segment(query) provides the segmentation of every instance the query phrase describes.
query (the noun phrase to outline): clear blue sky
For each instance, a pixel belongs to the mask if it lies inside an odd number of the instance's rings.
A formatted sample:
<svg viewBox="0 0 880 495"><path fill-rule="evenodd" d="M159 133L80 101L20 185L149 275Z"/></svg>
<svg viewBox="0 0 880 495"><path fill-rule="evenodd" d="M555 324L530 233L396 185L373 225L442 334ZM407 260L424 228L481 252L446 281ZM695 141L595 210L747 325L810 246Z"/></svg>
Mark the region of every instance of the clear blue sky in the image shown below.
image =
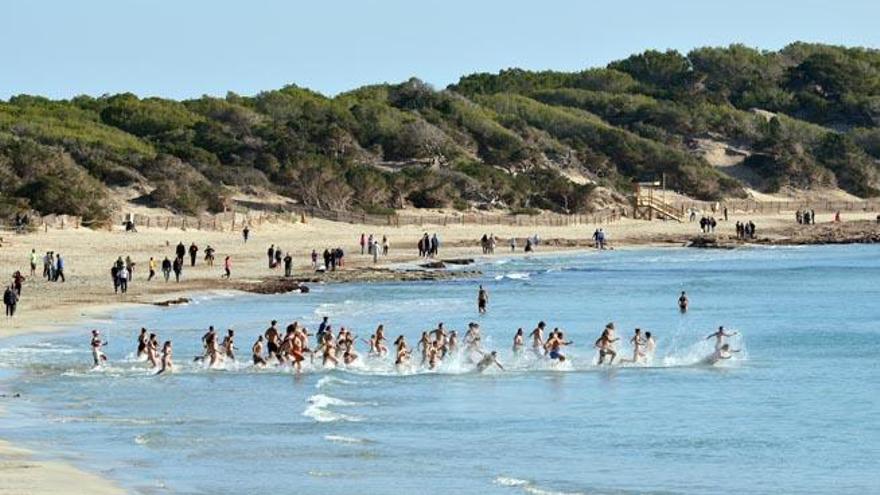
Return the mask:
<svg viewBox="0 0 880 495"><path fill-rule="evenodd" d="M509 68L576 70L606 63L649 48L689 50L699 46L740 43L766 49L777 49L795 40L880 47L880 1L749 0L722 1L660 0L629 1L493 0L313 0L308 2L272 0L9 0L0 9L3 20L0 32L0 99L25 92L63 99L79 94L95 95L128 91L141 95L180 98L225 94L228 90L247 95L293 83L331 95L369 83L396 82L415 76L442 88L462 75Z"/></svg>

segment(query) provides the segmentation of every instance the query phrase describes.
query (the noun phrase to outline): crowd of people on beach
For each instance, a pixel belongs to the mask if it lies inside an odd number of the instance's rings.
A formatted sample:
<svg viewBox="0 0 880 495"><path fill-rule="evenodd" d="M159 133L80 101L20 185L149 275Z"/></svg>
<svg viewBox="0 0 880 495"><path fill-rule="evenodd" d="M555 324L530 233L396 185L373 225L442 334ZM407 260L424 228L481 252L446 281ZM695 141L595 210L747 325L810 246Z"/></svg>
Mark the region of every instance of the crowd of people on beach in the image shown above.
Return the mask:
<svg viewBox="0 0 880 495"><path fill-rule="evenodd" d="M717 225L717 222L714 216L702 216L699 222L700 228L702 233L714 233L715 229Z"/></svg>
<svg viewBox="0 0 880 495"><path fill-rule="evenodd" d="M798 209L795 213L796 222L801 225L814 225L816 221L816 215L815 210L811 209Z"/></svg>
<svg viewBox="0 0 880 495"><path fill-rule="evenodd" d="M420 258L435 257L439 255L440 243L440 239L436 233L430 236L426 231L417 243L418 254Z"/></svg>

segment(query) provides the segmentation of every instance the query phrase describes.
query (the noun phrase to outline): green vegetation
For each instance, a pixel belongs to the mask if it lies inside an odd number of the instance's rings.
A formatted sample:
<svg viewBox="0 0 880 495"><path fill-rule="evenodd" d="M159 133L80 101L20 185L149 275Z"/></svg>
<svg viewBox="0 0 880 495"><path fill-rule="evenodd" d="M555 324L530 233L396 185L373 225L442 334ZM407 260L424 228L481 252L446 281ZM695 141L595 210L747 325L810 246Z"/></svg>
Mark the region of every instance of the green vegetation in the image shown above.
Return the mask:
<svg viewBox="0 0 880 495"><path fill-rule="evenodd" d="M22 95L0 103L0 211L31 207L43 213L74 213L96 221L107 217L111 187L137 185L147 203L187 213L222 210L235 189L272 191L313 207L380 213L403 207L502 207L525 213L545 209L561 212L590 212L597 186L628 192L634 180L656 180L662 173L670 187L703 200L743 195L742 184L718 171L692 151L695 138L719 140L751 153L744 163L762 178L761 188L838 186L860 196L880 195L880 51L797 42L775 53L735 45L724 48L699 48L688 53L648 51L602 67L575 72L509 70L467 76L445 90L436 90L418 80L363 87L331 98L295 85L246 97L230 93L224 98L205 97L182 102L124 94L57 101Z"/></svg>

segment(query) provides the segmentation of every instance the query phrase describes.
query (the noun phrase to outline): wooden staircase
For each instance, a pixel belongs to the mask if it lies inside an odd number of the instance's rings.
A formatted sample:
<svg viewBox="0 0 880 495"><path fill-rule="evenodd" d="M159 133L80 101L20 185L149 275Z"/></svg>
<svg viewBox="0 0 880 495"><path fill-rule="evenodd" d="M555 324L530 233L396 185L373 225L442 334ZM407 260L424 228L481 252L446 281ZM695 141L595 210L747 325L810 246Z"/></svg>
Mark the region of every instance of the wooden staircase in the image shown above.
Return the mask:
<svg viewBox="0 0 880 495"><path fill-rule="evenodd" d="M640 219L651 220L655 217L679 222L683 222L683 214L670 204L650 195L636 195L634 205L634 219Z"/></svg>

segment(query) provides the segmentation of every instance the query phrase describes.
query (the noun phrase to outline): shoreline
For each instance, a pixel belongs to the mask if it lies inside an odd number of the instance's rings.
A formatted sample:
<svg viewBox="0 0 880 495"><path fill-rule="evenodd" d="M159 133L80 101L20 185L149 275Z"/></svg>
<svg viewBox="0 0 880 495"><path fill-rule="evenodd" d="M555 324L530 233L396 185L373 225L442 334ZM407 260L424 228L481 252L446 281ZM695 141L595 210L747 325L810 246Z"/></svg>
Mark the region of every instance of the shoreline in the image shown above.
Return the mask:
<svg viewBox="0 0 880 495"><path fill-rule="evenodd" d="M551 256L595 252L590 236L593 227L542 229L550 232L533 253L523 253L521 242L517 252L510 252L505 240L499 242L494 255L483 255L476 251L479 244L473 228L452 232L436 227L447 239L437 260L416 258L413 247L401 248L398 240L391 240L394 253L375 265L369 257L349 253L349 266L338 272L320 275L300 264L290 278L281 277L274 271L266 273L264 244L281 237L283 245L314 244L315 227L337 229L328 244L351 246L358 231L382 231L373 226L341 225L328 222L315 222L309 225L274 226L259 233L267 237L243 246L234 233L165 231L156 229L132 236L120 232L62 231L13 237L0 250L0 263L8 273L11 265L25 273L25 257L31 246L40 253L49 240L65 246L65 259L88 270L70 272L70 286L38 280L26 280L23 300L14 324L0 326L0 342L9 337L62 332L110 317L121 308L152 306L214 294L266 294L290 292L298 284L357 283L432 280L480 276L480 272L471 269L492 260L529 256ZM712 247L860 243L865 242L845 235L849 231L865 232L870 239L880 240L880 226L870 220L837 224L824 223L813 226L781 225L764 230L755 242L731 241L732 220L720 226L718 234L696 235L693 223L673 223L625 221L623 227L651 227L644 231L628 232L618 224L601 226L612 234L610 245L615 250L686 247L694 239L710 237L727 244ZM61 493L117 494L126 492L112 481L78 468L65 461L35 459L35 453L0 440L0 495L17 493L48 494ZM218 245L218 265L224 244L236 244L237 269L243 265L248 272L262 270L263 275L235 278L230 282L223 282L216 276L219 266L209 270L203 266L193 269L197 275L191 278L185 269L183 283L152 282L152 287L142 280L145 253L165 254L174 248L171 239L197 237L199 246ZM141 265L133 282L133 295L114 296L102 266L111 262L119 252L131 252ZM458 270L417 268L424 262L471 257L473 263ZM409 232L391 228L391 236L416 237L420 231L433 231L430 227L417 226ZM112 239L115 244L109 252L98 248L105 239ZM68 292L63 300L53 299L53 288ZM526 237L532 226L513 233L518 237ZM300 261L305 249L296 249ZM84 274L87 280L73 282ZM293 236L306 238L296 243ZM56 452L47 452L51 460ZM7 256L12 248L15 257ZM80 264L89 259L93 264Z"/></svg>

